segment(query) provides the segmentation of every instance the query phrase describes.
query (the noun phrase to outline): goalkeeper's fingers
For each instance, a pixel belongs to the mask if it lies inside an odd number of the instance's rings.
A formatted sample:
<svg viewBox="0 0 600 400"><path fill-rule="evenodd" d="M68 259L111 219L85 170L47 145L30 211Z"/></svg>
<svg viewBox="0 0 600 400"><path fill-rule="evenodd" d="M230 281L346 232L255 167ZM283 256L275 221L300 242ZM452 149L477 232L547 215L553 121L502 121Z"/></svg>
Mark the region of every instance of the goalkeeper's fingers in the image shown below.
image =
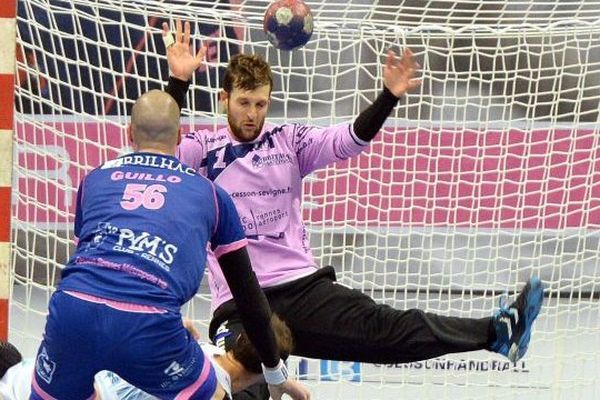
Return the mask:
<svg viewBox="0 0 600 400"><path fill-rule="evenodd" d="M171 33L168 24L165 22L163 22L162 27L162 35L163 43L166 49L168 50L170 46L174 45L175 41L172 34Z"/></svg>
<svg viewBox="0 0 600 400"><path fill-rule="evenodd" d="M175 33L176 39L176 43L182 43L183 37L183 31L182 27L181 20L178 19L174 22L176 22L176 35Z"/></svg>
<svg viewBox="0 0 600 400"><path fill-rule="evenodd" d="M208 50L208 45L204 44L202 44L199 49L196 55L196 59L199 64L203 61L204 61Z"/></svg>
<svg viewBox="0 0 600 400"><path fill-rule="evenodd" d="M190 42L191 30L191 25L189 21L186 21L184 24L184 28L183 43L185 46L189 46Z"/></svg>

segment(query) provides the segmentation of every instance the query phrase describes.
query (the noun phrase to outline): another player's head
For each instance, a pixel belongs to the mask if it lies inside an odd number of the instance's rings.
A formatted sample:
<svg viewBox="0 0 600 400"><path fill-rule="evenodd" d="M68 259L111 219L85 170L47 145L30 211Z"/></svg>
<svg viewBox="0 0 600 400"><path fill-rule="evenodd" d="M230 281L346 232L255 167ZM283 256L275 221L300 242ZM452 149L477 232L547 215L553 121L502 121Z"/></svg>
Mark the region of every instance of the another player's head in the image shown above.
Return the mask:
<svg viewBox="0 0 600 400"><path fill-rule="evenodd" d="M159 90L153 90L140 96L133 106L131 116L131 123L129 131L129 137L133 145L134 151L143 151L156 152L175 155L177 146L181 140L179 132L180 124L180 112L179 107L175 100L167 93Z"/></svg>
<svg viewBox="0 0 600 400"><path fill-rule="evenodd" d="M22 361L22 355L15 346L8 342L0 341L0 378L4 376L8 369Z"/></svg>
<svg viewBox="0 0 600 400"><path fill-rule="evenodd" d="M231 58L225 72L223 87L220 97L226 111L230 130L237 140L244 142L252 141L258 137L263 127L270 103L270 96L273 84L272 76L270 68L266 61L258 55L239 54Z"/></svg>
<svg viewBox="0 0 600 400"><path fill-rule="evenodd" d="M263 381L261 362L254 346L253 346L245 332L243 332L235 337L229 336L225 338L225 345L226 353L223 358L216 358L217 362L230 374L231 379L232 391L235 393L255 384ZM291 332L288 326L276 316L274 314L271 319L271 324L280 353L280 357L285 360L289 355L293 349L293 340Z"/></svg>
<svg viewBox="0 0 600 400"><path fill-rule="evenodd" d="M261 362L255 348L244 331L237 337L235 344L232 346L231 351L236 360L240 362L247 371L257 374L262 374ZM277 316L273 315L271 319L271 325L274 332L281 359L286 360L293 349L294 344L292 334L288 326Z"/></svg>

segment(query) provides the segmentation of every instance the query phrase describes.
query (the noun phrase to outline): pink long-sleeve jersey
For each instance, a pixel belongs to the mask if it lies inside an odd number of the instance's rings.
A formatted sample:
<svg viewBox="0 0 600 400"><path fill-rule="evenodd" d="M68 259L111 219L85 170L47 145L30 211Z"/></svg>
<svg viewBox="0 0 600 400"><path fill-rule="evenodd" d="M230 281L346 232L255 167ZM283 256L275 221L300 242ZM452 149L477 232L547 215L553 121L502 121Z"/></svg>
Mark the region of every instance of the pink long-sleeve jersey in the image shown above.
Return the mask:
<svg viewBox="0 0 600 400"><path fill-rule="evenodd" d="M291 281L315 272L317 268L309 246L309 239L301 214L302 179L313 171L327 165L356 155L365 149L368 143L358 138L348 122L324 128L294 124L276 126L266 124L259 136L253 142L238 142L226 127L217 131L201 130L185 135L177 153L181 162L188 165L217 184L230 194L238 211L247 238L250 258L261 287L270 287ZM232 297L216 258L208 252L209 280L213 309Z"/></svg>

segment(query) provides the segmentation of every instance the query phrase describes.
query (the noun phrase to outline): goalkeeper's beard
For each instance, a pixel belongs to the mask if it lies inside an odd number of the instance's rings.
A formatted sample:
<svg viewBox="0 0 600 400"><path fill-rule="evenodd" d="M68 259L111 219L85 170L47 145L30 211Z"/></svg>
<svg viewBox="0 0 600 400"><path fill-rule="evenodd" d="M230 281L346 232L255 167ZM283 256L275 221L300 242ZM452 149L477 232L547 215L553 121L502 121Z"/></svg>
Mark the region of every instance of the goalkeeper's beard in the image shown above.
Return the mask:
<svg viewBox="0 0 600 400"><path fill-rule="evenodd" d="M235 122L229 113L228 113L227 117L230 130L237 140L241 142L249 142L255 140L259 136L261 132L265 122L265 118L263 118L257 126L252 132L250 136L244 133L243 127L235 123Z"/></svg>

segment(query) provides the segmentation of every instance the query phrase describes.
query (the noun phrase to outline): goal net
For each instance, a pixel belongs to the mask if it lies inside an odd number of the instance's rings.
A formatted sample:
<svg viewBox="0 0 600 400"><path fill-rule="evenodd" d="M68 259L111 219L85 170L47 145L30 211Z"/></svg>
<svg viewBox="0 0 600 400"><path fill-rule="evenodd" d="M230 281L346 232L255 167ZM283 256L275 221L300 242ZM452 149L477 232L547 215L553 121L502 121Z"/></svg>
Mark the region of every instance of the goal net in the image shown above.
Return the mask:
<svg viewBox="0 0 600 400"><path fill-rule="evenodd" d="M75 192L82 176L100 163L128 151L124 130L133 101L145 90L164 87L168 74L159 24L180 18L191 22L196 47L202 40L209 44L207 64L196 74L183 114L186 129L226 125L217 103L224 67L231 56L240 52L257 52L270 61L274 75L273 99L269 119L322 125L351 120L381 92L384 52L411 47L421 65L422 86L403 98L367 152L354 159L318 171L305 179L304 216L319 265L335 265L341 283L360 289L379 302L403 309L417 307L431 312L466 317L490 316L503 293L514 294L531 275L541 276L549 291L526 358L514 365L487 351L461 354L410 364L378 365L293 358L289 368L312 387L316 398L390 399L405 396L457 398L594 398L600 387L600 65L600 1L524 0L351 1L309 0L316 26L311 41L301 50L282 52L270 47L261 27L267 1L239 0L222 1L20 0L18 4L11 264L10 339L28 356L34 355L42 333L49 297L57 284L63 264L73 252L72 231ZM185 311L205 328L210 312L206 285Z"/></svg>

